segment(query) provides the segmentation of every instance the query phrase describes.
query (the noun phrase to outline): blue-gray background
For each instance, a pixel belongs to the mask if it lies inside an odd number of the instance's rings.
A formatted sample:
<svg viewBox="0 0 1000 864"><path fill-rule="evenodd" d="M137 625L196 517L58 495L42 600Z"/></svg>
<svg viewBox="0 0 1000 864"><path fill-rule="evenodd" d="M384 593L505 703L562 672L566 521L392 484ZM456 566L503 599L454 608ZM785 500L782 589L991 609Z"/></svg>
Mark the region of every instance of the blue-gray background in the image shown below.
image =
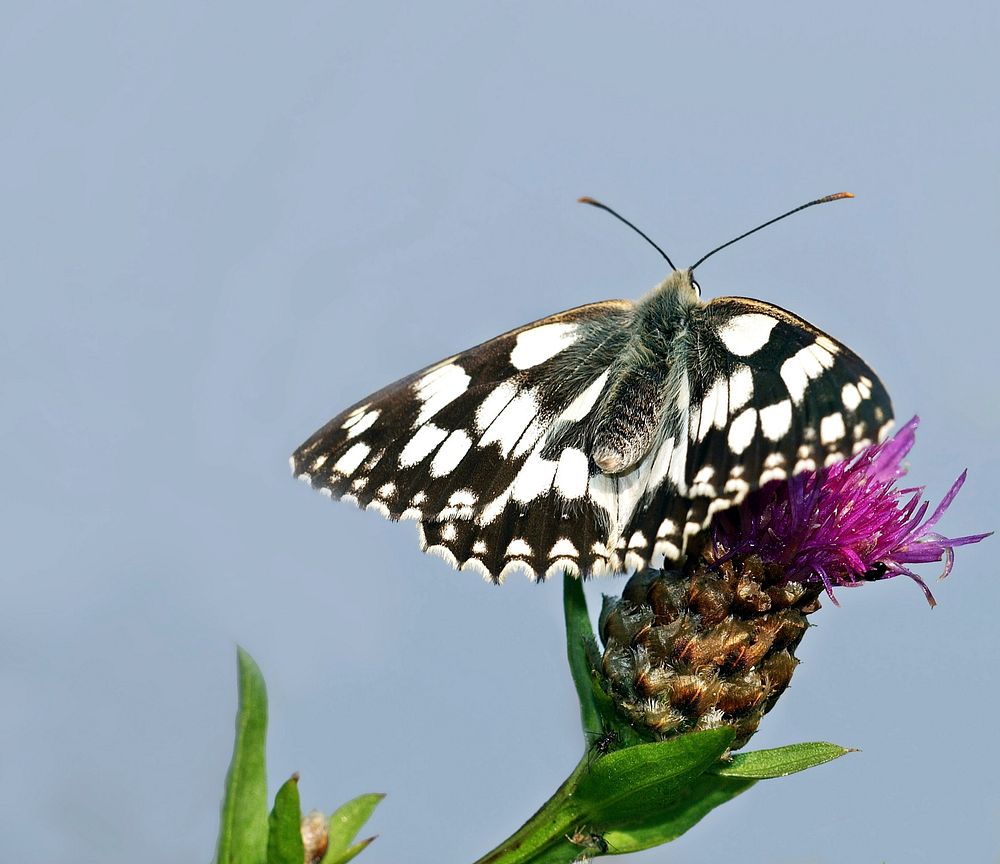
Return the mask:
<svg viewBox="0 0 1000 864"><path fill-rule="evenodd" d="M746 294L788 306L851 344L882 374L901 416L923 415L911 477L937 499L966 465L971 478L941 527L952 534L996 527L997 450L998 24L996 4L547 4L108 4L7 4L0 33L0 217L3 597L0 615L0 854L4 861L199 862L211 857L234 712L234 644L245 644L268 676L272 711L269 751L272 784L299 769L304 804L329 809L363 790L390 793L370 826L382 836L364 858L371 862L469 862L517 827L570 770L583 744L563 655L560 589L515 579L500 591L417 552L414 528L328 502L289 478L287 454L328 417L391 379L518 324L585 301L639 295L665 274L658 255L608 217L572 202L581 193L605 198L663 243L679 264L794 204L846 187L859 198L805 213L719 255L699 275L705 295ZM1000 801L996 783L998 548L994 541L963 551L934 611L905 579L850 592L816 616L793 686L764 724L754 746L827 738L864 751L802 776L762 784L702 823L671 848L635 855L634 861L998 861ZM621 586L607 579L590 587L592 600Z"/></svg>

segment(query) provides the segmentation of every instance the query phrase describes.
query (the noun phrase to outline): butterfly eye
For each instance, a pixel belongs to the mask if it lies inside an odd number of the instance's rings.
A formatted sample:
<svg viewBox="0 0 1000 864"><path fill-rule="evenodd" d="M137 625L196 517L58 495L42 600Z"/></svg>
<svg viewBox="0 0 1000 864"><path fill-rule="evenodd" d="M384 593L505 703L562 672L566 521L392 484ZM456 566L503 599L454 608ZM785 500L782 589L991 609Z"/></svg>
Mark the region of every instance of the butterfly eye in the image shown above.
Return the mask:
<svg viewBox="0 0 1000 864"><path fill-rule="evenodd" d="M692 278L691 283L692 287L699 298L701 297L702 293L699 283Z"/></svg>

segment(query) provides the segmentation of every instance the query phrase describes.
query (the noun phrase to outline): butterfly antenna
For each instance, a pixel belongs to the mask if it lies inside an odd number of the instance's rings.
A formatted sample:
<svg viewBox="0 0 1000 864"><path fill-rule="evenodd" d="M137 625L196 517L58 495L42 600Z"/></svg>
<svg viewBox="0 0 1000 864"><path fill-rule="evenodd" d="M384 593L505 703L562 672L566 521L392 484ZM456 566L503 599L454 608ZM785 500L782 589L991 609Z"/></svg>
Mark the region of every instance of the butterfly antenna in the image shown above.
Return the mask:
<svg viewBox="0 0 1000 864"><path fill-rule="evenodd" d="M850 192L839 192L809 202L799 206L758 226L751 230L746 232L714 249L705 255L689 268L692 271L711 256L725 248L793 214L810 207L842 199L856 197Z"/></svg>
<svg viewBox="0 0 1000 864"><path fill-rule="evenodd" d="M585 203L607 212L622 222L633 230L646 240L651 246L659 252L673 270L677 269L666 253L645 233L610 207L592 198L585 196L577 199L579 203Z"/></svg>

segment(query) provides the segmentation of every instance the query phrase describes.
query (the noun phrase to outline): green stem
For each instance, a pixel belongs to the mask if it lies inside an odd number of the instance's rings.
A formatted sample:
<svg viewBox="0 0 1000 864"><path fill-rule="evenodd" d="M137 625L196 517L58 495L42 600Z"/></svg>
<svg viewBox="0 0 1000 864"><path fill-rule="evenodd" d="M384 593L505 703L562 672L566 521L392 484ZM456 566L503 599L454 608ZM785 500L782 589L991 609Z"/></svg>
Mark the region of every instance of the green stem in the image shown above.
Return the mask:
<svg viewBox="0 0 1000 864"><path fill-rule="evenodd" d="M587 656L588 643L593 641L594 637L581 580L565 572L563 589L564 615L566 627L568 662L580 704L582 725L584 732L600 733L602 728L601 715L596 700L590 666Z"/></svg>

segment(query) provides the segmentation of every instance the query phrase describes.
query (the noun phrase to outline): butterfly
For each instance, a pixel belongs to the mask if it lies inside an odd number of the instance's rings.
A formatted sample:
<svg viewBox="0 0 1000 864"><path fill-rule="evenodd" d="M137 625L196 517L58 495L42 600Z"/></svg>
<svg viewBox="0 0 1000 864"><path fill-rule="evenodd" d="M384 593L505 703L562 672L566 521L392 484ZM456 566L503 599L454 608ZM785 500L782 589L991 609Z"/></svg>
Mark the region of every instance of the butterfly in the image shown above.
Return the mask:
<svg viewBox="0 0 1000 864"><path fill-rule="evenodd" d="M394 520L416 520L421 548L497 584L518 569L539 582L564 570L584 577L677 563L718 511L740 504L752 490L850 457L887 435L893 416L890 398L873 370L845 345L782 307L746 297L722 297L704 302L692 270L733 239L687 269L673 271L640 301L612 300L577 307L518 328L420 370L372 394L334 417L296 450L291 459L293 473L328 497L349 501ZM815 204L850 196L842 192L795 208L777 219Z"/></svg>

